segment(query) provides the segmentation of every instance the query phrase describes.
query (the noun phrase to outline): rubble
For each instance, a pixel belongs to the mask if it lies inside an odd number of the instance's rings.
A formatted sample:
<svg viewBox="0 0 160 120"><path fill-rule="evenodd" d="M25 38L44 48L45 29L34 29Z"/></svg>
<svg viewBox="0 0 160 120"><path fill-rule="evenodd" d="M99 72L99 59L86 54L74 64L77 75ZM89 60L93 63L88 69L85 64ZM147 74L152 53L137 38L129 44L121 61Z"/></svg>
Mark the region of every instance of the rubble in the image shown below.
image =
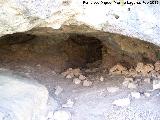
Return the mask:
<svg viewBox="0 0 160 120"><path fill-rule="evenodd" d="M155 68L155 71L160 72L160 61L158 61L154 64Z"/></svg>
<svg viewBox="0 0 160 120"><path fill-rule="evenodd" d="M65 71L66 72L61 73L64 77L68 78L79 77L81 74L81 70L78 68L74 69L70 68Z"/></svg>
<svg viewBox="0 0 160 120"><path fill-rule="evenodd" d="M92 85L92 81L86 80L83 81L83 86L84 86L88 87Z"/></svg>
<svg viewBox="0 0 160 120"><path fill-rule="evenodd" d="M130 104L130 99L128 98L121 98L123 99L119 99L112 102L112 104L117 106L122 107L129 106Z"/></svg>
<svg viewBox="0 0 160 120"><path fill-rule="evenodd" d="M104 82L102 81L104 81L104 77L102 75L100 78L100 81Z"/></svg>
<svg viewBox="0 0 160 120"><path fill-rule="evenodd" d="M71 120L71 113L67 111L61 110L59 110L55 112L53 116L53 120Z"/></svg>
<svg viewBox="0 0 160 120"><path fill-rule="evenodd" d="M119 91L119 87L107 87L107 91L110 93L114 93L118 91Z"/></svg>
<svg viewBox="0 0 160 120"><path fill-rule="evenodd" d="M144 82L151 84L149 83L151 83L151 79L149 78L144 78Z"/></svg>
<svg viewBox="0 0 160 120"><path fill-rule="evenodd" d="M145 97L150 97L152 95L149 93L144 93Z"/></svg>
<svg viewBox="0 0 160 120"><path fill-rule="evenodd" d="M85 80L87 78L83 75L80 75L79 78L81 80Z"/></svg>
<svg viewBox="0 0 160 120"><path fill-rule="evenodd" d="M81 83L81 80L77 78L74 78L73 81L73 83L77 85Z"/></svg>
<svg viewBox="0 0 160 120"><path fill-rule="evenodd" d="M153 82L153 90L160 89L160 80L158 79L154 79Z"/></svg>
<svg viewBox="0 0 160 120"><path fill-rule="evenodd" d="M109 74L114 75L118 75L123 74L123 72L127 71L127 68L124 67L120 64L118 64L116 65L109 70Z"/></svg>
<svg viewBox="0 0 160 120"><path fill-rule="evenodd" d="M127 87L130 89L136 89L137 88L136 84L132 82L132 84L130 81Z"/></svg>
<svg viewBox="0 0 160 120"><path fill-rule="evenodd" d="M141 96L139 92L131 92L131 96L136 99L139 99Z"/></svg>
<svg viewBox="0 0 160 120"><path fill-rule="evenodd" d="M143 73L141 74L145 76L149 74L148 73L154 70L154 66L152 64L148 64L144 65L143 63L138 63L136 68L134 69L139 73Z"/></svg>

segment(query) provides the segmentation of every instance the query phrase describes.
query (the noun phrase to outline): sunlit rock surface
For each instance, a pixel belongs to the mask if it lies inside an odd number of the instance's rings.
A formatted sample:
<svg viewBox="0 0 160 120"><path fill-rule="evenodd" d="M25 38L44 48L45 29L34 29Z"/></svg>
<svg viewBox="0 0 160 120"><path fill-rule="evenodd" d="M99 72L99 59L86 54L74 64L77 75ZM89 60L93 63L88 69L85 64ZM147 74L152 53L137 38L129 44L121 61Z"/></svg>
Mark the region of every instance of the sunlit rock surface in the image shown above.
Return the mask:
<svg viewBox="0 0 160 120"><path fill-rule="evenodd" d="M159 33L160 29L160 21L159 23L160 15L160 3L159 1L152 4L145 4L150 0L145 0L145 3L141 4L131 4L119 5L111 0L112 4L108 4L104 5L104 2L100 0L93 0L93 2L85 0L86 1L80 0L40 0L0 0L0 36L17 32L27 31L33 28L41 26L46 27L51 27L54 29L59 29L63 25L68 25L72 24L77 25L85 24L97 30L113 32L114 33L119 33L125 35L142 39L151 42L155 44L160 45L160 39L159 41L160 35ZM127 1L138 2L140 1L134 0L129 0ZM94 4L94 2L99 2L99 4ZM120 0L121 2L124 0ZM139 2L143 2L142 0ZM110 0L105 0L108 1Z"/></svg>
<svg viewBox="0 0 160 120"><path fill-rule="evenodd" d="M36 83L32 83L29 81L23 80L20 78L14 77L10 75L4 75L0 74L0 120L44 120L44 117L47 110L48 93L47 89L43 86Z"/></svg>

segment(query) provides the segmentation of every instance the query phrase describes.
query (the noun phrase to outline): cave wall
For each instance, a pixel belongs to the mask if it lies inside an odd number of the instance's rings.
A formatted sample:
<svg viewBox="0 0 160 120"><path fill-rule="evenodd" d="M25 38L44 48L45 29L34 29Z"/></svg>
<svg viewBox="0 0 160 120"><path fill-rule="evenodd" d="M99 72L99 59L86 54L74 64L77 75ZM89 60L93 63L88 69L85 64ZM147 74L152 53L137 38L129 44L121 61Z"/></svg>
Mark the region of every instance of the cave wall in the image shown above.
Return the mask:
<svg viewBox="0 0 160 120"><path fill-rule="evenodd" d="M61 72L70 67L75 68L88 68L93 62L99 65L94 67L101 67L105 69L108 69L114 66L115 64L120 63L127 67L134 67L139 62L152 63L160 59L158 56L160 54L159 47L153 44L139 40L134 38L128 37L122 35L109 33L105 32L95 31L89 32L87 33L82 30L82 32L75 32L74 30L70 31L71 28L67 28L60 30L54 30L51 28L39 28L33 29L27 32L10 34L11 35L6 35L0 38L0 61L2 65L6 64L8 66L13 66L17 63L25 65L34 64L34 66L39 64L51 69L57 72ZM81 29L77 27L79 30Z"/></svg>

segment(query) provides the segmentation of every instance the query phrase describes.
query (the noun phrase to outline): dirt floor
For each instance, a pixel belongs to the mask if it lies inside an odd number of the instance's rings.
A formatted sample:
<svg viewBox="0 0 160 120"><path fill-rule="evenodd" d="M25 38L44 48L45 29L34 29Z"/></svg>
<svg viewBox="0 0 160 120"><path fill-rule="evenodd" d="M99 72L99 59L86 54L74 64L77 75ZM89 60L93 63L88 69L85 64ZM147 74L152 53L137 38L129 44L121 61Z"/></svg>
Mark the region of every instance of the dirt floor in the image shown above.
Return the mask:
<svg viewBox="0 0 160 120"><path fill-rule="evenodd" d="M72 115L72 120L160 120L160 94L159 90L152 91L152 85L144 83L139 86L135 89L130 89L123 86L124 77L120 76L115 76L109 75L105 73L99 72L95 72L88 74L83 72L88 79L94 83L90 87L86 87L81 84L77 84L79 85L74 84L72 79L68 79L61 75L56 73L52 70L40 64L30 64L25 65L20 63L16 63L12 64L8 63L4 63L0 66L2 72L8 69L13 70L14 74L22 76L30 79L31 80L36 80L47 87L51 96L54 98L54 104L52 110L61 110L69 111ZM124 98L130 98L130 105L120 107L112 104L116 100L121 99ZM134 91L142 93L140 98L136 99L131 96L131 92L136 92ZM115 92L110 92L106 89L109 87L118 87L119 89ZM55 90L57 86L63 89L58 95L55 95ZM72 103L69 103L69 106L63 108L63 105L70 99ZM148 92L151 95L147 98L143 93ZM102 82L99 78L103 76L104 80ZM100 71L99 69L96 70Z"/></svg>

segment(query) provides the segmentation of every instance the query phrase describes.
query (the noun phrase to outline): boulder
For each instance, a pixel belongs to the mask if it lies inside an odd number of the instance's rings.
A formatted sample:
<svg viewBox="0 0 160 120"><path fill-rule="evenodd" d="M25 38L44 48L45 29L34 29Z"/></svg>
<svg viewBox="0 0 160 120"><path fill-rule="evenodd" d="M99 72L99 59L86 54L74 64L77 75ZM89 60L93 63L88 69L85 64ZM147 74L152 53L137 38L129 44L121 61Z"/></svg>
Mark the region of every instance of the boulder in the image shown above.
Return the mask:
<svg viewBox="0 0 160 120"><path fill-rule="evenodd" d="M0 75L0 118L2 120L44 120L44 119L47 112L48 91L47 90L44 86L39 84L35 82L31 82L31 80L26 80L20 77L14 77L10 75Z"/></svg>

